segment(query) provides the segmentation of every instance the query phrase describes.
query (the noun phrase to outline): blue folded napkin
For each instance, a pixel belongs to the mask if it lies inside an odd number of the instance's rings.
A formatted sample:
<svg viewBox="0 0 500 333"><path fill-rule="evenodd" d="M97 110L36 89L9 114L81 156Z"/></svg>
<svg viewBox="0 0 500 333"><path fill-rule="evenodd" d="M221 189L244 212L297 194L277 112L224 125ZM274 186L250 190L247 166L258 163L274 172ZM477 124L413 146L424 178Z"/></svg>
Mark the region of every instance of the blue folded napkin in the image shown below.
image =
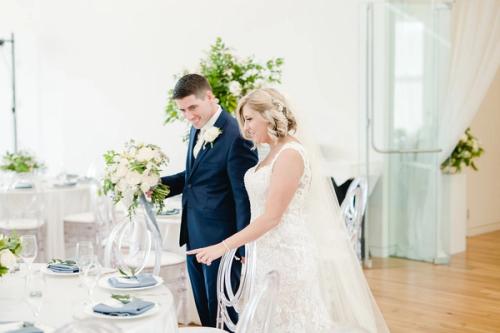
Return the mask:
<svg viewBox="0 0 500 333"><path fill-rule="evenodd" d="M16 183L14 186L15 189L29 189L33 188L33 184L29 183L18 182L20 183Z"/></svg>
<svg viewBox="0 0 500 333"><path fill-rule="evenodd" d="M152 286L157 284L157 280L150 274L140 274L133 277L112 277L108 279L108 283L115 288L134 288L147 287Z"/></svg>
<svg viewBox="0 0 500 333"><path fill-rule="evenodd" d="M77 265L73 265L61 263L56 263L58 264L53 263L55 264L50 264L46 267L50 270L57 273L75 273L79 272L79 268Z"/></svg>
<svg viewBox="0 0 500 333"><path fill-rule="evenodd" d="M153 302L146 301L139 299L134 299L134 300L120 307L115 307L100 303L94 306L93 309L94 312L99 313L106 315L113 316L133 316L142 314L150 309L154 306Z"/></svg>

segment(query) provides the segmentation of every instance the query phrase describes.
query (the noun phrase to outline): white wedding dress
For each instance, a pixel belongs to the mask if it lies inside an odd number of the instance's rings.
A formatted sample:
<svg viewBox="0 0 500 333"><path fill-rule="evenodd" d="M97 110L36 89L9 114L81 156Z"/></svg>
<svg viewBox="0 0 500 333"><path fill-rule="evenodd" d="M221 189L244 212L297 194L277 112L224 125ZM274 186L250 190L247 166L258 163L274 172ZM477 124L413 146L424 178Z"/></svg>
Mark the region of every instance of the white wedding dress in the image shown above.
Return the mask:
<svg viewBox="0 0 500 333"><path fill-rule="evenodd" d="M272 320L271 332L275 333L320 332L330 332L334 331L333 323L320 295L318 268L316 260L314 243L304 213L305 200L308 192L311 180L311 170L308 159L302 145L297 142L287 142L276 155L269 165L260 167L256 166L248 170L244 179L250 202L252 219L262 214L265 208L266 202L273 166L276 160L285 149L292 149L300 153L304 162L304 171L298 188L279 224L256 241L256 271L255 290L259 289L263 282L264 276L273 269L279 273L280 284L277 302L277 308Z"/></svg>

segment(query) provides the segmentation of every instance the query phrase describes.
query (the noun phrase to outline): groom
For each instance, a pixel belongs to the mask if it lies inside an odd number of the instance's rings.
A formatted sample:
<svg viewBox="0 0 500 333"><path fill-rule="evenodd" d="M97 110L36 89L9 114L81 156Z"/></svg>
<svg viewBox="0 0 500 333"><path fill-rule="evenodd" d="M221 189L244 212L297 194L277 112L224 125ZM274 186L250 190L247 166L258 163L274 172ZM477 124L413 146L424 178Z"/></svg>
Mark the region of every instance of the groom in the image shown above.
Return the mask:
<svg viewBox="0 0 500 333"><path fill-rule="evenodd" d="M173 98L185 118L191 125L185 171L162 178L162 183L170 187L170 196L174 196L182 193L182 219L179 245L187 244L187 250L200 248L218 243L245 227L250 222L250 210L248 197L244 184L244 173L257 163L257 154L251 147L251 143L242 138L236 119L219 106L209 83L202 75L188 74L179 79L173 91ZM217 312L217 292L216 287L218 270L220 259L209 266L198 263L195 256L187 256L187 266L198 312L203 326L215 327ZM233 274L239 277L238 266Z"/></svg>

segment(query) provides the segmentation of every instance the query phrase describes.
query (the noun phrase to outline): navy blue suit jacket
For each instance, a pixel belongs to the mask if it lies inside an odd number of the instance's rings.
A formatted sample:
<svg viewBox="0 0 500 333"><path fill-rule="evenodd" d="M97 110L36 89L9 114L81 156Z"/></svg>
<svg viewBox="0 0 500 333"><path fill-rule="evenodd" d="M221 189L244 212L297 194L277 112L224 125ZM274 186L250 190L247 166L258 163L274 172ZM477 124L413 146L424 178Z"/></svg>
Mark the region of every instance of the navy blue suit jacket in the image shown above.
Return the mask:
<svg viewBox="0 0 500 333"><path fill-rule="evenodd" d="M241 136L236 119L223 110L214 125L223 131L212 144L207 143L204 149L201 149L195 160L192 153L198 131L191 127L185 171L171 176L162 177L162 183L170 187L170 197L182 193L182 220L179 244L181 246L187 243L188 250L216 244L247 226L250 221L250 208L248 196L244 184L244 175L248 169L254 166L258 160L256 150L251 150L252 144Z"/></svg>

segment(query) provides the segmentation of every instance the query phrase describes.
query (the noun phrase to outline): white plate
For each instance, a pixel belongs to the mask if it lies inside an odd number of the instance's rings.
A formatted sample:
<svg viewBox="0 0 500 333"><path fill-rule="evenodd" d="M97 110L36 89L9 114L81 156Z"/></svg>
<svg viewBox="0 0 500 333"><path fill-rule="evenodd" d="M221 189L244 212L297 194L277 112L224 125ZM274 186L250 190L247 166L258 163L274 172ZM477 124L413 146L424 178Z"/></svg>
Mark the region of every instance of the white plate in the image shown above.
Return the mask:
<svg viewBox="0 0 500 333"><path fill-rule="evenodd" d="M93 311L93 307L100 303L96 303L92 305L85 308L84 312L87 314L97 318L111 319L122 320L126 320L137 319L153 315L159 312L160 307L158 303L154 302L154 306L150 309L142 314L130 316L114 316L97 313ZM106 304L111 304L110 302L106 302ZM112 305L115 306L115 304Z"/></svg>
<svg viewBox="0 0 500 333"><path fill-rule="evenodd" d="M48 268L48 267L44 265L44 266L41 267L41 271L46 274L48 275L57 276L77 276L81 273L80 272L72 273L74 272L69 273L59 272L55 272L49 269Z"/></svg>
<svg viewBox="0 0 500 333"><path fill-rule="evenodd" d="M112 274L114 275L106 275L100 278L98 282L98 286L104 289L112 290L117 291L124 291L133 292L133 291L149 289L154 288L162 284L163 284L163 279L159 276L154 275L153 277L154 277L157 282L155 285L145 287L129 288L120 288L114 287L109 284L108 279L114 276L116 277L120 277L122 275L116 274Z"/></svg>

